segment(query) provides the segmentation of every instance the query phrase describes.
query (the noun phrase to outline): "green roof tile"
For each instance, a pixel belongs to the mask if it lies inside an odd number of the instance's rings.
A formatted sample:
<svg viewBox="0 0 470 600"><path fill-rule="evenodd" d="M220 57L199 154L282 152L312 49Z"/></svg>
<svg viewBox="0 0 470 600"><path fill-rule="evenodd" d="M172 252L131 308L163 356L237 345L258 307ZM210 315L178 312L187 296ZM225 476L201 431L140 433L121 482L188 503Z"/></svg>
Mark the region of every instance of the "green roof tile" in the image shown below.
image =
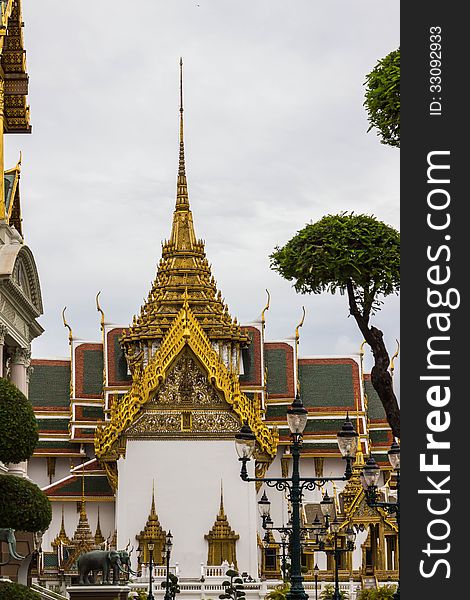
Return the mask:
<svg viewBox="0 0 470 600"><path fill-rule="evenodd" d="M99 395L102 393L103 385L103 350L98 350L88 349L83 351L84 368L83 393L89 395Z"/></svg>
<svg viewBox="0 0 470 600"><path fill-rule="evenodd" d="M68 432L69 418L57 419L49 419L37 418L38 426L40 431L55 431Z"/></svg>
<svg viewBox="0 0 470 600"><path fill-rule="evenodd" d="M34 364L34 369L32 373L29 388L29 398L33 406L38 407L54 406L61 407L69 407L70 401L70 370L69 366L61 365L40 365Z"/></svg>
<svg viewBox="0 0 470 600"><path fill-rule="evenodd" d="M36 448L41 449L41 448L50 449L64 449L73 451L78 452L80 447L78 444L71 443L66 440L60 441L55 441L43 440L36 443Z"/></svg>
<svg viewBox="0 0 470 600"><path fill-rule="evenodd" d="M268 404L265 418L266 420L275 419L281 417L286 418L286 412L289 405Z"/></svg>
<svg viewBox="0 0 470 600"><path fill-rule="evenodd" d="M315 407L317 408L354 406L355 400L354 393L352 364L305 364L299 363L299 375L301 394L303 402L306 407Z"/></svg>
<svg viewBox="0 0 470 600"><path fill-rule="evenodd" d="M89 419L104 420L104 415L102 407L94 406L83 406L82 413L84 419Z"/></svg>
<svg viewBox="0 0 470 600"><path fill-rule="evenodd" d="M391 442L391 430L370 430L369 434L371 439L372 444L385 444Z"/></svg>
<svg viewBox="0 0 470 600"><path fill-rule="evenodd" d="M385 411L378 395L371 383L370 379L366 379L364 383L365 391L367 395L368 401L368 413L369 419L374 420L379 420L386 421L386 416Z"/></svg>
<svg viewBox="0 0 470 600"><path fill-rule="evenodd" d="M110 486L106 476L85 476L85 495L106 495L113 496L114 494ZM51 491L52 495L82 495L82 477L77 476L72 480L60 485Z"/></svg>
<svg viewBox="0 0 470 600"><path fill-rule="evenodd" d="M284 395L288 395L287 372L287 363L286 350L282 349L273 349L265 348L265 365L267 369L267 390L268 394Z"/></svg>

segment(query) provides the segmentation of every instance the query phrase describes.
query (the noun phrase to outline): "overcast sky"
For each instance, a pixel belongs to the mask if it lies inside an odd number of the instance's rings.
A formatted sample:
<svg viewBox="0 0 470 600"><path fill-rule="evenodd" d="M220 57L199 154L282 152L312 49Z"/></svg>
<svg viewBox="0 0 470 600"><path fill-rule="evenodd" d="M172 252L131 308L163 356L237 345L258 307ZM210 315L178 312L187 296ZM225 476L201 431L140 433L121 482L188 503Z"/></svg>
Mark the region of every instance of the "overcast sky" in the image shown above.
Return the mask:
<svg viewBox="0 0 470 600"><path fill-rule="evenodd" d="M85 3L60 0L23 0L24 34L30 83L32 136L7 136L5 168L13 166L23 150L21 193L24 235L35 256L41 282L45 314L39 319L46 332L33 343L33 357L68 357L67 334L60 315L65 305L75 338L100 340L95 298L98 290L107 321L128 325L140 308L154 278L163 240L169 236L175 198L178 144L179 56L184 57L185 141L189 195L198 237L204 238L213 273L233 315L243 324L257 319L266 301L266 287L271 292L271 307L267 315L267 339L292 338L305 304L307 315L301 334L301 356L357 353L362 340L343 296L300 296L279 275L269 269L269 253L287 241L308 222L344 210L371 214L398 229L399 225L399 150L381 144L369 127L363 105L364 78L378 60L399 46L399 2L387 0L282 0L166 0L97 0ZM374 323L384 331L391 354L399 333L399 298L387 298Z"/></svg>

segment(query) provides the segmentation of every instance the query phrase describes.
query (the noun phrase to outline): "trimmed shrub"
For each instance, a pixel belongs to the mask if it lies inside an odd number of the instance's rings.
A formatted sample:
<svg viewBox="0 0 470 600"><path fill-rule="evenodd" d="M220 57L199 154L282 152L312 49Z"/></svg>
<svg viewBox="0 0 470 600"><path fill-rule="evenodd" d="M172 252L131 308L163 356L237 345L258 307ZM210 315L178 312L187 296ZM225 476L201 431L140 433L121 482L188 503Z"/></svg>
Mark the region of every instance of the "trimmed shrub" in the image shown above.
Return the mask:
<svg viewBox="0 0 470 600"><path fill-rule="evenodd" d="M23 585L14 583L6 582L0 582L0 596L1 600L42 600L38 593Z"/></svg>
<svg viewBox="0 0 470 600"><path fill-rule="evenodd" d="M49 526L52 516L51 505L47 495L42 492L38 486L26 479L10 475L0 475L0 526L5 527L9 527L21 531L32 532L45 531Z"/></svg>
<svg viewBox="0 0 470 600"><path fill-rule="evenodd" d="M38 426L31 403L17 387L5 379L0 377L0 460L6 463L17 463L28 459L33 453L38 440Z"/></svg>

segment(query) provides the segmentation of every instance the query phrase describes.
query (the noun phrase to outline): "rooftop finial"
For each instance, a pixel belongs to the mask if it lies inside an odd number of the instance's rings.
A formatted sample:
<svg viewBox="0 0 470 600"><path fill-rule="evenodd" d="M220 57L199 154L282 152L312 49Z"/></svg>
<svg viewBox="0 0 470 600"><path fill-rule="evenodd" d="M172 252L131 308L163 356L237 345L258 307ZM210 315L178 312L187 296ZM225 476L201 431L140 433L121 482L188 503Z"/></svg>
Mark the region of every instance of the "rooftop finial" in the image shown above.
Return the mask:
<svg viewBox="0 0 470 600"><path fill-rule="evenodd" d="M183 112L183 62L181 56L180 59L180 123L179 155L179 162L177 186L177 192L176 209L181 208L186 211L189 207L189 203L187 185L185 170L184 143Z"/></svg>
<svg viewBox="0 0 470 600"><path fill-rule="evenodd" d="M182 114L184 110L183 107L183 61L181 56L180 59L180 106L181 120L182 118Z"/></svg>

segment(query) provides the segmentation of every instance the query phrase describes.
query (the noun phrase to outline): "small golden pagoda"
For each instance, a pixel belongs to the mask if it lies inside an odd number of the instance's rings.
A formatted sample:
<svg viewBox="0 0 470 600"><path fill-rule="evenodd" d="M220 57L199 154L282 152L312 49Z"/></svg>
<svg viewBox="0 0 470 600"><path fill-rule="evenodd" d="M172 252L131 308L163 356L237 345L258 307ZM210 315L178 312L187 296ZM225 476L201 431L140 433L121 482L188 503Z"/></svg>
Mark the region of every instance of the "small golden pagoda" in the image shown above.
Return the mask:
<svg viewBox="0 0 470 600"><path fill-rule="evenodd" d="M144 528L136 538L139 543L138 550L140 554L139 559L138 557L139 571L142 564L149 564L150 552L148 546L149 543L154 543L154 548L152 554L154 564L161 564L166 538L166 532L161 527L155 507L154 489L152 489L152 495L151 510Z"/></svg>
<svg viewBox="0 0 470 600"><path fill-rule="evenodd" d="M229 523L224 510L223 497L223 493L221 489L219 513L218 513L214 524L209 533L204 536L208 543L208 554L207 565L220 565L225 561L237 568L236 549L236 543L240 536L234 532Z"/></svg>

